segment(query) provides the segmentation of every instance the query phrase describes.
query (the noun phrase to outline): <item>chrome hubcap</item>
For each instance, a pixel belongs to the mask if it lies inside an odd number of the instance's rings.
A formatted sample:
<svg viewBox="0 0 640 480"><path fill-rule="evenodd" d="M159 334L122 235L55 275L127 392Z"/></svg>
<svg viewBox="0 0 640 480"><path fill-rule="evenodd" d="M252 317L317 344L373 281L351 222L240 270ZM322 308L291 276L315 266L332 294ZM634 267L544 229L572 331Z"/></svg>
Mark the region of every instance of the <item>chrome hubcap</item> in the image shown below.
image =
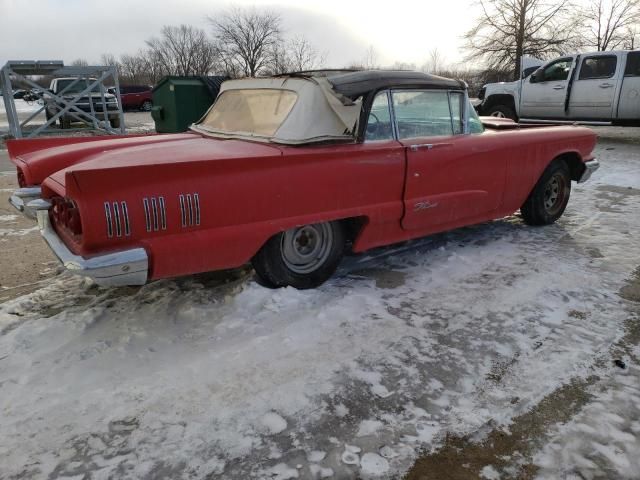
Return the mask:
<svg viewBox="0 0 640 480"><path fill-rule="evenodd" d="M312 272L321 267L330 254L333 243L333 232L328 224L319 224L315 225L308 225L292 229L284 233L281 242L281 248L282 258L287 267L295 273L304 274Z"/></svg>
<svg viewBox="0 0 640 480"><path fill-rule="evenodd" d="M500 111L492 112L490 116L500 118L506 118L505 114L504 113Z"/></svg>
<svg viewBox="0 0 640 480"><path fill-rule="evenodd" d="M553 214L561 207L564 199L565 191L565 182L562 176L556 173L549 181L546 186L544 194L544 206L548 213Z"/></svg>

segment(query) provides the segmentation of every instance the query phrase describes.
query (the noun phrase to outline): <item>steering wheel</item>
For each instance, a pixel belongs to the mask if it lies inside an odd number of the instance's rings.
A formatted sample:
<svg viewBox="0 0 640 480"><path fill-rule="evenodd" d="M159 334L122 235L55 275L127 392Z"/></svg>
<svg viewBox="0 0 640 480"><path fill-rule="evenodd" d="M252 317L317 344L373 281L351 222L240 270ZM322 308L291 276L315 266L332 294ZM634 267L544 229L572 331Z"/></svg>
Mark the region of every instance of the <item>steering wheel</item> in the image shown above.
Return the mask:
<svg viewBox="0 0 640 480"><path fill-rule="evenodd" d="M379 118L377 117L375 113L371 112L370 112L366 130L367 130L367 134L371 135L375 135L377 133L380 122ZM375 118L375 123L371 123L371 118Z"/></svg>

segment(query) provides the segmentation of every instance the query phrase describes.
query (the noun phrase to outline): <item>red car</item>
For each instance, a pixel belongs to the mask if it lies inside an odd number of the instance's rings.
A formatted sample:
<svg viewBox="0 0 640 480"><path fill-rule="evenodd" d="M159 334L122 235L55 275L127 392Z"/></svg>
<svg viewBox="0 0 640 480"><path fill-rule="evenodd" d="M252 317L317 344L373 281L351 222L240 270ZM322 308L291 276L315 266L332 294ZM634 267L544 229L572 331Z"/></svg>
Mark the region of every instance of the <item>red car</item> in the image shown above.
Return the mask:
<svg viewBox="0 0 640 480"><path fill-rule="evenodd" d="M152 95L152 87L148 86L138 86L134 85L132 86L124 85L120 87L120 95L123 110L133 110L135 109L145 111L151 111L153 106ZM108 92L115 94L115 88L111 88Z"/></svg>
<svg viewBox="0 0 640 480"><path fill-rule="evenodd" d="M264 285L315 288L331 276L347 248L355 252L507 216L520 209L524 222L535 226L553 223L561 216L569 200L571 181L584 182L599 165L592 153L597 138L590 129L573 126L525 127L503 119L487 119L484 126L470 105L465 83L420 73L379 71L362 71L225 81L217 100L201 121L184 134L87 138L54 138L10 141L7 145L22 187L11 203L36 210L43 236L68 270L92 277L102 285L136 285L157 279L236 267L251 262Z"/></svg>

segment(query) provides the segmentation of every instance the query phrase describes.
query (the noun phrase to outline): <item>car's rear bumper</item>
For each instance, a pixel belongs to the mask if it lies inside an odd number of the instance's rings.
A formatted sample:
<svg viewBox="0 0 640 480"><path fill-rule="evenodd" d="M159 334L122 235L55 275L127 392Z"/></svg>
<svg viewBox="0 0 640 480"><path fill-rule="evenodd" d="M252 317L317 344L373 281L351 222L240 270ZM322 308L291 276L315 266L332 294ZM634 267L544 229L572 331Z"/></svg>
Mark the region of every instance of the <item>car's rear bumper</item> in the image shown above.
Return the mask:
<svg viewBox="0 0 640 480"><path fill-rule="evenodd" d="M32 201L41 198L41 187L28 187L15 190L9 199L9 202L19 211L31 218L36 218L36 212L32 209L28 208L28 204Z"/></svg>
<svg viewBox="0 0 640 480"><path fill-rule="evenodd" d="M591 176L600 166L600 165L597 159L594 159L589 161L585 162L585 169L578 181L578 183L583 183L587 181Z"/></svg>
<svg viewBox="0 0 640 480"><path fill-rule="evenodd" d="M135 248L87 258L77 255L70 251L52 227L45 201L38 205L33 205L37 210L38 223L42 235L50 247L66 269L72 273L92 278L98 285L107 286L142 285L147 282L149 262L147 253L144 248Z"/></svg>

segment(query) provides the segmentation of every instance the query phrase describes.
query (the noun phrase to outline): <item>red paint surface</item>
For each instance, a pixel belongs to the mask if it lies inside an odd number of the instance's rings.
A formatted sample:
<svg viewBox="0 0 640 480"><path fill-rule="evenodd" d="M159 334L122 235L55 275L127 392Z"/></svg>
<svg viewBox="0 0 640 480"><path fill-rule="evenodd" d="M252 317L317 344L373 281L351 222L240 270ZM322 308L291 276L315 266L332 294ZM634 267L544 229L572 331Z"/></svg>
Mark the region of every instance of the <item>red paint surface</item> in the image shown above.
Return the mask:
<svg viewBox="0 0 640 480"><path fill-rule="evenodd" d="M487 131L483 134L342 145L290 146L205 138L195 134L164 135L75 141L67 145L63 139L55 139L55 144L17 142L9 147L12 157L29 172L31 180L48 177L43 184L43 196L67 196L77 201L82 220L83 239L77 244L60 228L59 233L73 252L87 256L139 246L146 248L151 258L151 279L162 278L239 266L249 261L270 236L297 225L358 217L364 222L353 248L358 251L506 216L519 209L547 165L560 154L575 153L584 161L590 159L596 136L590 129L576 127L545 127L519 130ZM132 235L108 238L103 202L127 202ZM166 200L167 230L147 232L142 199L162 196ZM201 225L182 226L178 195L196 194L200 197ZM412 151L411 144L433 144L434 148Z"/></svg>

